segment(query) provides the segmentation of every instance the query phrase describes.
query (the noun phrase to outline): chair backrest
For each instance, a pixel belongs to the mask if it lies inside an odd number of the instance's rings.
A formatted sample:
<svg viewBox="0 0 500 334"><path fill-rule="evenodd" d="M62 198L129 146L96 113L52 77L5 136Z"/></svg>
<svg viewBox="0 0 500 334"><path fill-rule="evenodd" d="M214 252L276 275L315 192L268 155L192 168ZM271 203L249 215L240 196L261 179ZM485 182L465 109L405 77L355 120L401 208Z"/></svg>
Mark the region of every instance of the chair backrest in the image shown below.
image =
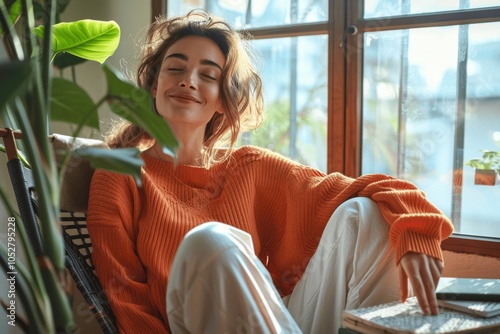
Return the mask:
<svg viewBox="0 0 500 334"><path fill-rule="evenodd" d="M74 280L77 288L81 293L104 333L118 333L113 314L99 281L95 273L91 258L92 244L86 228L86 214L90 181L93 174L93 170L87 161L77 156L72 155L67 162L67 166L62 178L61 191L61 214L60 219L65 247L66 261L66 267ZM8 129L0 129L0 133L3 138L8 160L8 167L19 211L32 249L36 256L42 253L41 243L42 239L35 216L37 212L37 206L33 178L29 169L24 166L18 158L15 140L23 136L19 133L15 133ZM78 138L54 134L51 138L58 162L69 151L82 147L97 146L104 146L102 141Z"/></svg>

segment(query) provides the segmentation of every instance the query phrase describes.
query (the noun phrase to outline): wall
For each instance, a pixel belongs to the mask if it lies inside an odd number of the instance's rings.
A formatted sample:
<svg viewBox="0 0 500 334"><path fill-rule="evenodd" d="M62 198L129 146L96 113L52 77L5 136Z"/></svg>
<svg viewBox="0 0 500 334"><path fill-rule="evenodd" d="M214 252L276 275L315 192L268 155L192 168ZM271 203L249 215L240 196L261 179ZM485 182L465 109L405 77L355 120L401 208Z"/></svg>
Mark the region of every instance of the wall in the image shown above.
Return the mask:
<svg viewBox="0 0 500 334"><path fill-rule="evenodd" d="M467 254L462 254L446 251L444 252L445 264L445 268L442 276L463 277L471 277L494 278L500 278L500 259L496 258Z"/></svg>

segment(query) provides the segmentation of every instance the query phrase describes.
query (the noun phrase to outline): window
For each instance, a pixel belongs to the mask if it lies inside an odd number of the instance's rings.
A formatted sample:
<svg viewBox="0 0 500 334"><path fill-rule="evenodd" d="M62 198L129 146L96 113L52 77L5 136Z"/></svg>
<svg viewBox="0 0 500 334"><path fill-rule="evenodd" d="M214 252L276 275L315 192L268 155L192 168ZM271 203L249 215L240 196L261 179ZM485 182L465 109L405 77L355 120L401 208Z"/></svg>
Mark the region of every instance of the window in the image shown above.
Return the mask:
<svg viewBox="0 0 500 334"><path fill-rule="evenodd" d="M500 212L495 207L495 203L500 203L500 183L490 186L475 184L475 170L465 165L467 161L482 155L481 150L500 151L500 37L495 33L500 27L499 1L449 0L433 3L426 1L383 1L367 0L364 5L364 15L354 5L350 8L359 14L351 22L361 33L351 40L363 51L352 56L361 63L362 71L356 72L361 93L361 102L355 107L360 109L361 145L361 173L383 172L409 180L424 190L432 202L451 218L455 227L456 238L449 243L452 250L470 251L469 247L486 247L480 240L493 241L500 236ZM498 255L498 243L492 242L490 255ZM483 253L485 249L476 249L476 252Z"/></svg>
<svg viewBox="0 0 500 334"><path fill-rule="evenodd" d="M264 61L260 70L263 82L266 113L265 123L257 130L243 135L238 144L251 144L266 147L326 172L327 168L328 68L328 38L326 27L328 8L328 1L288 1L285 6L282 1L265 0L261 1L250 1L219 0L217 1L169 1L167 5L167 15L171 16L189 11L195 8L202 8L224 18L237 28L244 28L251 31L256 38L252 42ZM289 29L298 29L305 25L316 31L306 34L300 31L290 34Z"/></svg>
<svg viewBox="0 0 500 334"><path fill-rule="evenodd" d="M417 184L443 212L452 218L457 232L485 236L500 236L500 213L494 204L500 202L500 186L474 185L474 169L464 166L464 162L479 155L481 149L498 150L500 142L500 37L495 31L500 31L500 22L438 27L393 30L367 33L364 37L363 76L363 102L362 173L382 172L407 179Z"/></svg>
<svg viewBox="0 0 500 334"><path fill-rule="evenodd" d="M386 173L412 181L425 191L432 202L452 219L457 233L446 245L450 250L472 252L499 257L500 213L494 206L500 202L500 179L495 186L474 185L474 169L465 165L466 161L479 156L482 149L500 151L500 36L496 33L500 28L500 2L496 0L444 0L439 2L426 0L352 0L338 1L314 0L261 1L243 0L167 0L166 6L167 15L171 16L196 8L203 8L227 19L236 27L248 30L256 38L253 42L265 61L262 70L268 119L260 131L243 135L239 144L250 143L268 147L326 172L339 171L351 176L369 173Z"/></svg>

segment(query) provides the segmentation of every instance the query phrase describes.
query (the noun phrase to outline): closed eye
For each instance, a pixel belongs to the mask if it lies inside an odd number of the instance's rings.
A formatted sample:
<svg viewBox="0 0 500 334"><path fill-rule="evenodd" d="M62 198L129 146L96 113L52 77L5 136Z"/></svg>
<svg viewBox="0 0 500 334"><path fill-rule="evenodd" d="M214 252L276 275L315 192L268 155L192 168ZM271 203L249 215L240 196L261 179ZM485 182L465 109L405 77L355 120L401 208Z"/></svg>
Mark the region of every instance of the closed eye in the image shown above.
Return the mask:
<svg viewBox="0 0 500 334"><path fill-rule="evenodd" d="M217 78L211 75L207 74L202 74L203 76L211 80L217 81Z"/></svg>

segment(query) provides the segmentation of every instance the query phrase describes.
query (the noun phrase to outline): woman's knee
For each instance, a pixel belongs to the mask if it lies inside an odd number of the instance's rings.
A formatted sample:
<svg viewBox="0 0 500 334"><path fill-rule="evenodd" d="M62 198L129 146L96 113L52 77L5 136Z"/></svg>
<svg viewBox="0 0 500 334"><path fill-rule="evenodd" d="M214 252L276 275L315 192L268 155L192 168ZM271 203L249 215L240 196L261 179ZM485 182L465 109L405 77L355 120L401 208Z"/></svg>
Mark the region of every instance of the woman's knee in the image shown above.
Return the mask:
<svg viewBox="0 0 500 334"><path fill-rule="evenodd" d="M218 222L207 222L195 227L186 234L177 252L201 255L206 255L211 254L225 248L233 246L234 244L229 236L229 231L230 227L228 225Z"/></svg>
<svg viewBox="0 0 500 334"><path fill-rule="evenodd" d="M355 197L348 200L343 203L335 210L334 214L337 213L351 217L357 218L361 216L370 216L378 218L382 217L378 206L376 202L371 199L367 197Z"/></svg>
<svg viewBox="0 0 500 334"><path fill-rule="evenodd" d="M375 230L388 231L389 226L382 215L377 203L368 197L354 197L344 202L335 210L330 219L331 224L338 225L346 224L350 228L356 227L362 230L366 229L370 230L377 229Z"/></svg>
<svg viewBox="0 0 500 334"><path fill-rule="evenodd" d="M358 214L359 212L368 211L379 211L378 207L375 201L367 197L356 197L349 199L341 204L335 211L345 211L350 212L354 214Z"/></svg>

